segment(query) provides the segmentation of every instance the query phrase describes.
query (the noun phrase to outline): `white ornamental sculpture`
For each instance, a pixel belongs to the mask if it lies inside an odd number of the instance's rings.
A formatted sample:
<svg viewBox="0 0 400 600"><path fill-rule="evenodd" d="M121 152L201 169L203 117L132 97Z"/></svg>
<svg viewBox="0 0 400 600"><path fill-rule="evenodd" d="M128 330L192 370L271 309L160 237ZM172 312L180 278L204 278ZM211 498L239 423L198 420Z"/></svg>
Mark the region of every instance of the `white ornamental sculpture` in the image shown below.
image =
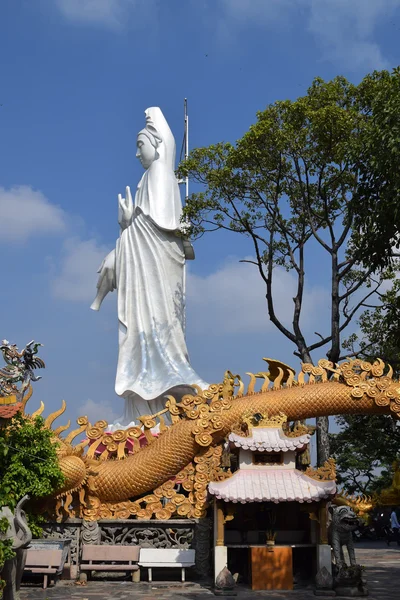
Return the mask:
<svg viewBox="0 0 400 600"><path fill-rule="evenodd" d="M137 187L134 202L129 187L126 187L126 197L118 196L120 235L115 248L104 260L99 270L98 292L91 308L98 311L107 293L118 289L119 353L115 389L117 394L125 398L125 413L117 425L127 426L145 414L152 414L164 408L166 393L179 397L186 393L192 393L191 384L207 387L190 365L184 334L185 316L184 272L186 259L192 250L190 244L183 242L181 221L182 207L178 182L174 173L176 148L174 137L159 107L153 107L146 110L146 126L137 136L137 155L145 171Z"/></svg>

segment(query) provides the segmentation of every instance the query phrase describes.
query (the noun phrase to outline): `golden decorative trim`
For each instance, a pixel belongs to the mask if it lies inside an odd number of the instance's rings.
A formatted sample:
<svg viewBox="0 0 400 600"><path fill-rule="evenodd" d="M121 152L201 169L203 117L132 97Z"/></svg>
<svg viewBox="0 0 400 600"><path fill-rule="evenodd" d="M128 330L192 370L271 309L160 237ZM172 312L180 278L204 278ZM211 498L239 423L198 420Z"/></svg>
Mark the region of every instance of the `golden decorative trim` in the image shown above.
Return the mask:
<svg viewBox="0 0 400 600"><path fill-rule="evenodd" d="M16 404L18 401L16 396L14 395L9 395L11 396L0 397L0 405L5 405Z"/></svg>
<svg viewBox="0 0 400 600"><path fill-rule="evenodd" d="M287 422L287 416L281 412L279 414L275 415L268 416L268 414L256 413L253 411L249 411L244 414L242 418L243 422L246 423L249 429L256 428L282 428L283 424Z"/></svg>
<svg viewBox="0 0 400 600"><path fill-rule="evenodd" d="M23 406L23 413L25 413L25 407L27 403L31 397L33 393L33 389L31 384L29 384L29 387L25 391L23 394L23 398L22 402Z"/></svg>
<svg viewBox="0 0 400 600"><path fill-rule="evenodd" d="M279 384L283 384L289 382L293 382L296 373L291 367L280 361L274 359L266 358L262 359L267 362L269 368L268 375L271 381L275 381L280 376L282 371L282 378Z"/></svg>
<svg viewBox="0 0 400 600"><path fill-rule="evenodd" d="M351 495L345 492L341 492L340 494L336 495L332 502L333 504L338 506L343 505L349 506L361 517L365 516L369 512L373 509L376 504L372 497L363 495L361 496L357 496Z"/></svg>
<svg viewBox="0 0 400 600"><path fill-rule="evenodd" d="M50 428L53 422L60 416L65 412L67 406L65 400L62 400L62 405L60 409L50 414L45 420L45 426L49 428Z"/></svg>
<svg viewBox="0 0 400 600"><path fill-rule="evenodd" d="M308 426L302 423L297 422L294 427L293 430L286 428L282 429L285 436L291 438L295 438L300 437L304 435L312 435L315 431L316 427L314 426Z"/></svg>
<svg viewBox="0 0 400 600"><path fill-rule="evenodd" d="M304 474L309 477L315 480L324 481L332 481L336 480L336 463L333 458L329 458L322 466L317 468L309 467L305 470Z"/></svg>
<svg viewBox="0 0 400 600"><path fill-rule="evenodd" d="M38 416L41 416L45 408L43 401L41 401L40 404L40 408L33 413L31 414L32 418L34 418Z"/></svg>

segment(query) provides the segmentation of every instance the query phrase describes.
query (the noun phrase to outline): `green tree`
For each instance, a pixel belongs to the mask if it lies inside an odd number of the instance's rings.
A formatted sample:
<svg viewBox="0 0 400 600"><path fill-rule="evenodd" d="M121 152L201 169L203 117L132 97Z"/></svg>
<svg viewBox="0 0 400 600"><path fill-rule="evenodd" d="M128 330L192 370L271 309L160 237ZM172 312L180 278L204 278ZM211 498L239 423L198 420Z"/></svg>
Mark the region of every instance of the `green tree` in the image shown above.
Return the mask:
<svg viewBox="0 0 400 600"><path fill-rule="evenodd" d="M29 494L34 501L47 496L62 486L64 478L58 464L57 447L53 432L45 426L44 420L40 417L33 418L18 412L10 421L4 423L0 430L0 507L8 506L13 510L17 503L25 494ZM12 555L11 545L0 541L0 565ZM39 520L27 512L33 533L38 532L37 524ZM0 522L0 532L7 526L6 522ZM2 586L0 581L0 595Z"/></svg>
<svg viewBox="0 0 400 600"><path fill-rule="evenodd" d="M201 235L208 231L226 230L248 237L255 259L246 261L255 265L265 285L266 307L270 321L295 345L295 354L304 362L312 362L312 352L324 347L329 360L336 364L341 358L341 335L368 300L378 289L385 274L374 277L375 265L360 266L360 251L364 250L362 236L354 237L354 214L351 202L359 187L359 163L356 152L361 153L363 136L367 130L369 116L360 103L360 89L373 95L374 80L365 79L360 86L353 85L341 76L329 82L316 78L305 96L297 99L276 102L257 114L257 120L236 144L222 143L194 150L178 170L179 177L188 176L202 187L189 198L184 213L192 223L194 236ZM301 317L306 280L306 259L315 249L316 244L325 255L330 282L330 318L325 331L316 333L316 339L306 339L301 324ZM293 301L292 325L288 327L278 318L273 295L276 266L283 267L297 276L297 288ZM318 463L324 462L329 455L328 418L322 417L317 420Z"/></svg>
<svg viewBox="0 0 400 600"><path fill-rule="evenodd" d="M392 466L398 455L400 447L400 430L391 416L385 415L353 415L349 416L340 416L336 418L338 424L343 428L338 434L330 434L331 452L337 463L337 482L347 491L351 493L371 495L390 485L392 478Z"/></svg>
<svg viewBox="0 0 400 600"><path fill-rule="evenodd" d="M33 500L42 498L49 495L63 484L63 476L58 466L57 447L53 432L45 426L44 421L40 416L33 418L18 412L10 422L4 427L0 428L0 447L3 453L3 457L0 464L0 506L7 505L14 509L19 499L26 494L30 495Z"/></svg>
<svg viewBox="0 0 400 600"><path fill-rule="evenodd" d="M392 464L400 455L400 430L391 416L343 416L337 419L342 430L339 434L331 436L331 449L337 461L338 473L338 480L349 492L370 493L390 486L392 478ZM378 356L393 367L395 377L399 377L400 371L400 281L392 272L392 285L383 293L379 293L380 304L376 306L372 305L362 313L358 321L360 332L351 336L343 342L343 346L349 350L348 355L367 360Z"/></svg>
<svg viewBox="0 0 400 600"><path fill-rule="evenodd" d="M379 305L371 305L358 318L359 334L353 334L343 342L343 347L349 350L349 355L369 360L373 357L378 356L393 367L396 376L400 376L400 279L393 272L391 286L384 292L379 292Z"/></svg>
<svg viewBox="0 0 400 600"><path fill-rule="evenodd" d="M400 66L390 73L386 71L375 72L364 79L358 89L358 104L360 112L366 117L360 142L355 148L354 161L358 165L359 182L352 200L355 228L361 233L357 243L359 254L364 264L369 267L372 263L378 269L391 263L393 257L399 256L400 240L400 206L399 202L400 186Z"/></svg>

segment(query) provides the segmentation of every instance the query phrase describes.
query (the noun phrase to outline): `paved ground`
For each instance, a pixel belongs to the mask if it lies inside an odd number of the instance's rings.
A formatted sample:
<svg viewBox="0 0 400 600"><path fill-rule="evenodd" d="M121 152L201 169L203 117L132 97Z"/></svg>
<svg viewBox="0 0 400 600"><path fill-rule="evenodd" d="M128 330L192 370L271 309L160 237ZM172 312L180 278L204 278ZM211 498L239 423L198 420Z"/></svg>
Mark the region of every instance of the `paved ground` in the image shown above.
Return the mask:
<svg viewBox="0 0 400 600"><path fill-rule="evenodd" d="M61 582L45 591L38 587L24 587L21 591L21 600L181 600L185 598L191 600L210 600L215 597L209 588L193 584L182 585L169 583L165 584L135 584L128 582L89 582L87 586L83 587L67 582ZM368 582L369 594L369 600L398 600L400 596L400 548L392 544L389 549L384 542L372 542L357 546L356 554L358 562L366 567L366 578ZM254 598L306 600L316 599L312 589L296 590L292 592L252 592L247 589L238 588L237 598L247 600Z"/></svg>

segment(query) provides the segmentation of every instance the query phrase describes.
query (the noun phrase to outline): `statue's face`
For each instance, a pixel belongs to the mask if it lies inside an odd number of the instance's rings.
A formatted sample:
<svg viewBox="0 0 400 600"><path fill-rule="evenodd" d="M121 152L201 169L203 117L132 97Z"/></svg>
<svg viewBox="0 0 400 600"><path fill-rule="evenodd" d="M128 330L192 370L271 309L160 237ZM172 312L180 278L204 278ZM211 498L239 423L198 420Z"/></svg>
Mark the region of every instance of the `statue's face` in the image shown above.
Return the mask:
<svg viewBox="0 0 400 600"><path fill-rule="evenodd" d="M333 522L339 531L352 531L356 529L359 525L359 520L352 509L347 506L338 506L333 508Z"/></svg>
<svg viewBox="0 0 400 600"><path fill-rule="evenodd" d="M137 149L136 156L140 161L142 165L145 169L148 169L156 157L156 150L152 144L147 136L143 134L139 134L137 140Z"/></svg>

